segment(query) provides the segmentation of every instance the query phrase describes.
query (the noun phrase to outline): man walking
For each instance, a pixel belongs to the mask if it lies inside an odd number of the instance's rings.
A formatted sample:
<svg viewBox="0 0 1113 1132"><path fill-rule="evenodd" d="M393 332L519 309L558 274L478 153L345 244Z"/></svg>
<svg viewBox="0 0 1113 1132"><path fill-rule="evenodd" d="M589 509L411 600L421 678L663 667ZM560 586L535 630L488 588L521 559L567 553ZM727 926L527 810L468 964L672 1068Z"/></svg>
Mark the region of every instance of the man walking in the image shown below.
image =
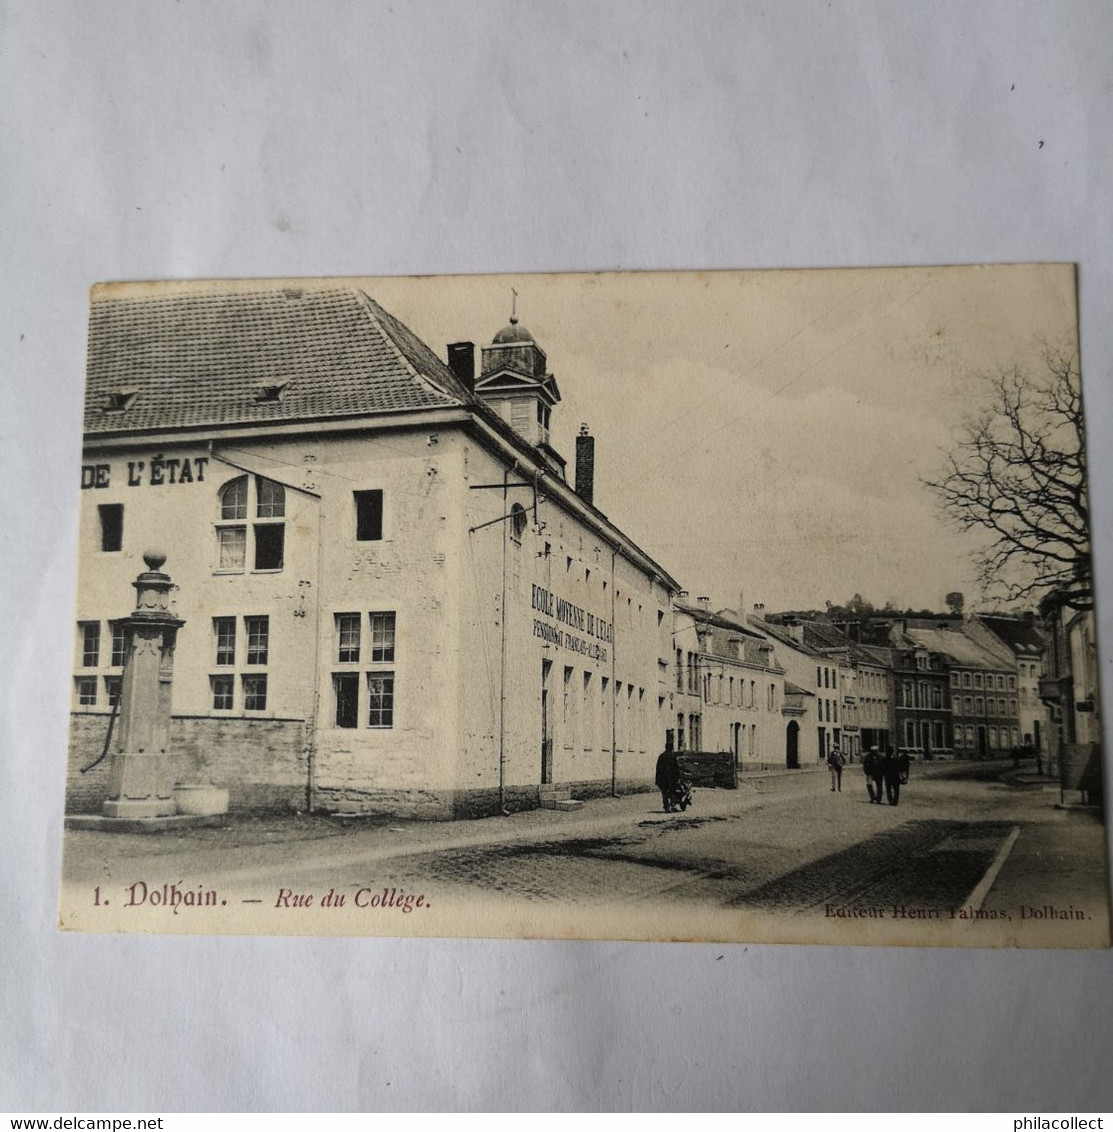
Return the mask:
<svg viewBox="0 0 1113 1132"><path fill-rule="evenodd" d="M895 806L899 804L899 800L901 780L901 758L890 748L885 754L882 767L886 798L890 805Z"/></svg>
<svg viewBox="0 0 1113 1132"><path fill-rule="evenodd" d="M881 755L877 746L872 746L863 758L862 763L867 782L867 788L870 802L880 804L883 796L882 791L883 770Z"/></svg>
<svg viewBox="0 0 1113 1132"><path fill-rule="evenodd" d="M656 765L655 782L662 795L662 804L664 812L668 813L673 811L673 797L680 779L680 769L679 762L672 746L671 735L666 736L666 748L659 757Z"/></svg>
<svg viewBox="0 0 1113 1132"><path fill-rule="evenodd" d="M841 791L841 777L843 768L845 764L845 759L838 747L832 747L827 756L827 765L830 772L831 780L831 791Z"/></svg>

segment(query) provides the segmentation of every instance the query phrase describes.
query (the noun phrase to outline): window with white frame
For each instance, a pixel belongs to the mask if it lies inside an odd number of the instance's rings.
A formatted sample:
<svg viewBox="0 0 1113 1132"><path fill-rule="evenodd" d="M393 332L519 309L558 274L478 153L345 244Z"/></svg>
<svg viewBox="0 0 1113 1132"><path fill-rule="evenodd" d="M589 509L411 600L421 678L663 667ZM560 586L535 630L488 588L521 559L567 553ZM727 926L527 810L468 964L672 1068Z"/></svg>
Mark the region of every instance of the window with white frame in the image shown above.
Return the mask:
<svg viewBox="0 0 1113 1132"><path fill-rule="evenodd" d="M335 630L333 685L334 727L344 729L368 728L382 730L394 728L395 714L396 613L392 611L373 611L368 613L342 612L334 614Z"/></svg>
<svg viewBox="0 0 1113 1132"><path fill-rule="evenodd" d="M217 546L216 572L225 573L243 573L249 568L254 572L273 572L283 569L285 550L285 525L286 503L284 486L265 477L242 475L225 483L218 491L219 508L216 526Z"/></svg>
<svg viewBox="0 0 1113 1132"><path fill-rule="evenodd" d="M262 670L269 664L269 617L265 615L248 615L241 618L233 616L212 617L213 670L209 674L211 710L215 712L234 712L238 707L244 712L265 712L268 707L268 673Z"/></svg>
<svg viewBox="0 0 1113 1132"><path fill-rule="evenodd" d="M361 627L362 618L359 613L339 613L335 615L336 621L338 648L337 659L339 663L359 663L361 650Z"/></svg>
<svg viewBox="0 0 1113 1132"><path fill-rule="evenodd" d="M76 702L81 707L91 707L97 705L97 677L93 675L79 675L74 678Z"/></svg>
<svg viewBox="0 0 1113 1132"><path fill-rule="evenodd" d="M118 622L110 622L111 643L110 652L110 667L117 668L122 668L125 659L126 637L123 625Z"/></svg>
<svg viewBox="0 0 1113 1132"><path fill-rule="evenodd" d="M74 679L75 706L79 708L112 708L119 700L125 645L124 625L116 621L82 621L77 624L76 658L78 671Z"/></svg>

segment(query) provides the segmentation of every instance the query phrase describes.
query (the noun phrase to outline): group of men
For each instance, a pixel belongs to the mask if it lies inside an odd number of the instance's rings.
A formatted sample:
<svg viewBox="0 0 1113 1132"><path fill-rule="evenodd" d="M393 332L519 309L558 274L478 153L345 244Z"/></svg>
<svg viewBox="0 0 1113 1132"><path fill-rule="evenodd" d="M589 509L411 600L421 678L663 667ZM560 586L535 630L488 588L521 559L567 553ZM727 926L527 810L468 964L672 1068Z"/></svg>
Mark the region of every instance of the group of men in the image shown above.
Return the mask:
<svg viewBox="0 0 1113 1132"><path fill-rule="evenodd" d="M891 748L882 753L876 745L863 756L862 763L867 782L870 803L881 804L884 799L892 806L899 805L900 787L908 781L909 761L908 755L895 753ZM833 747L828 753L826 761L831 775L831 791L841 791L841 779L846 760L839 748Z"/></svg>
<svg viewBox="0 0 1113 1132"><path fill-rule="evenodd" d="M867 779L867 789L871 803L881 804L884 798L891 806L899 805L900 787L908 782L909 766L909 758L907 754L899 754L890 748L883 753L874 745L863 757L863 769Z"/></svg>

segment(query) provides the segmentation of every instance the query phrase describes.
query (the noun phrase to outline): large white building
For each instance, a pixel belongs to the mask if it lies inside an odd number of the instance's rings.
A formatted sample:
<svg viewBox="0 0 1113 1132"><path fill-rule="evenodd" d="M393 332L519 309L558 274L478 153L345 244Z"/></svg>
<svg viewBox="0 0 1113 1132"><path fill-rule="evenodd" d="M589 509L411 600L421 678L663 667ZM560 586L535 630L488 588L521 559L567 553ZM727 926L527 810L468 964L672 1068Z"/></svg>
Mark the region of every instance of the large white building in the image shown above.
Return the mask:
<svg viewBox="0 0 1113 1132"><path fill-rule="evenodd" d="M452 345L448 365L361 290L331 285L180 285L98 288L93 297L90 326L68 806L72 810L95 810L106 791L107 759L82 774L105 748L124 655L114 621L130 612L145 549L163 550L181 619L172 685L171 745L179 780L227 786L233 809L264 806L453 817L536 805L545 786L568 784L582 795L645 787L676 714L670 701L671 599L679 585L593 505L593 439L581 435L575 487L564 479L565 462L549 443L550 416L561 397L542 350L515 320L484 347L478 376L470 343Z"/></svg>

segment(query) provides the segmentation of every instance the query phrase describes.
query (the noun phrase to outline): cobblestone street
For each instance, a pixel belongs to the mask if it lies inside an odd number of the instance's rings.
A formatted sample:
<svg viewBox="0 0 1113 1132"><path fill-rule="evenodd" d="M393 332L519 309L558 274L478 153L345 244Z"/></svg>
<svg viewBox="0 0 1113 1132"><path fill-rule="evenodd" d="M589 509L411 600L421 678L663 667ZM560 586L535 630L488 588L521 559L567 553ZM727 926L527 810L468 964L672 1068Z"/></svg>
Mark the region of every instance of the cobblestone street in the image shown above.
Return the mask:
<svg viewBox="0 0 1113 1132"><path fill-rule="evenodd" d="M661 813L656 794L597 800L572 815L536 810L501 819L453 823L373 823L304 818L233 821L225 828L153 836L74 832L67 834L66 879L71 885L123 883L152 875L259 895L255 899L273 902L277 884L315 891L368 883L436 893L439 900L481 895L488 900L591 906L674 904L710 908L751 908L780 913L813 913L829 906L858 910L879 906L963 906L977 892L978 904L1005 890L1013 904L1076 901L1100 905L1104 898L1100 869L1104 829L1094 814L1055 809L1056 792L1043 787L1008 785L1006 763L951 763L915 768L898 807L869 804L859 767L848 767L841 792L830 791L827 775L807 772L748 779L735 791L698 790L693 809L682 815Z"/></svg>

